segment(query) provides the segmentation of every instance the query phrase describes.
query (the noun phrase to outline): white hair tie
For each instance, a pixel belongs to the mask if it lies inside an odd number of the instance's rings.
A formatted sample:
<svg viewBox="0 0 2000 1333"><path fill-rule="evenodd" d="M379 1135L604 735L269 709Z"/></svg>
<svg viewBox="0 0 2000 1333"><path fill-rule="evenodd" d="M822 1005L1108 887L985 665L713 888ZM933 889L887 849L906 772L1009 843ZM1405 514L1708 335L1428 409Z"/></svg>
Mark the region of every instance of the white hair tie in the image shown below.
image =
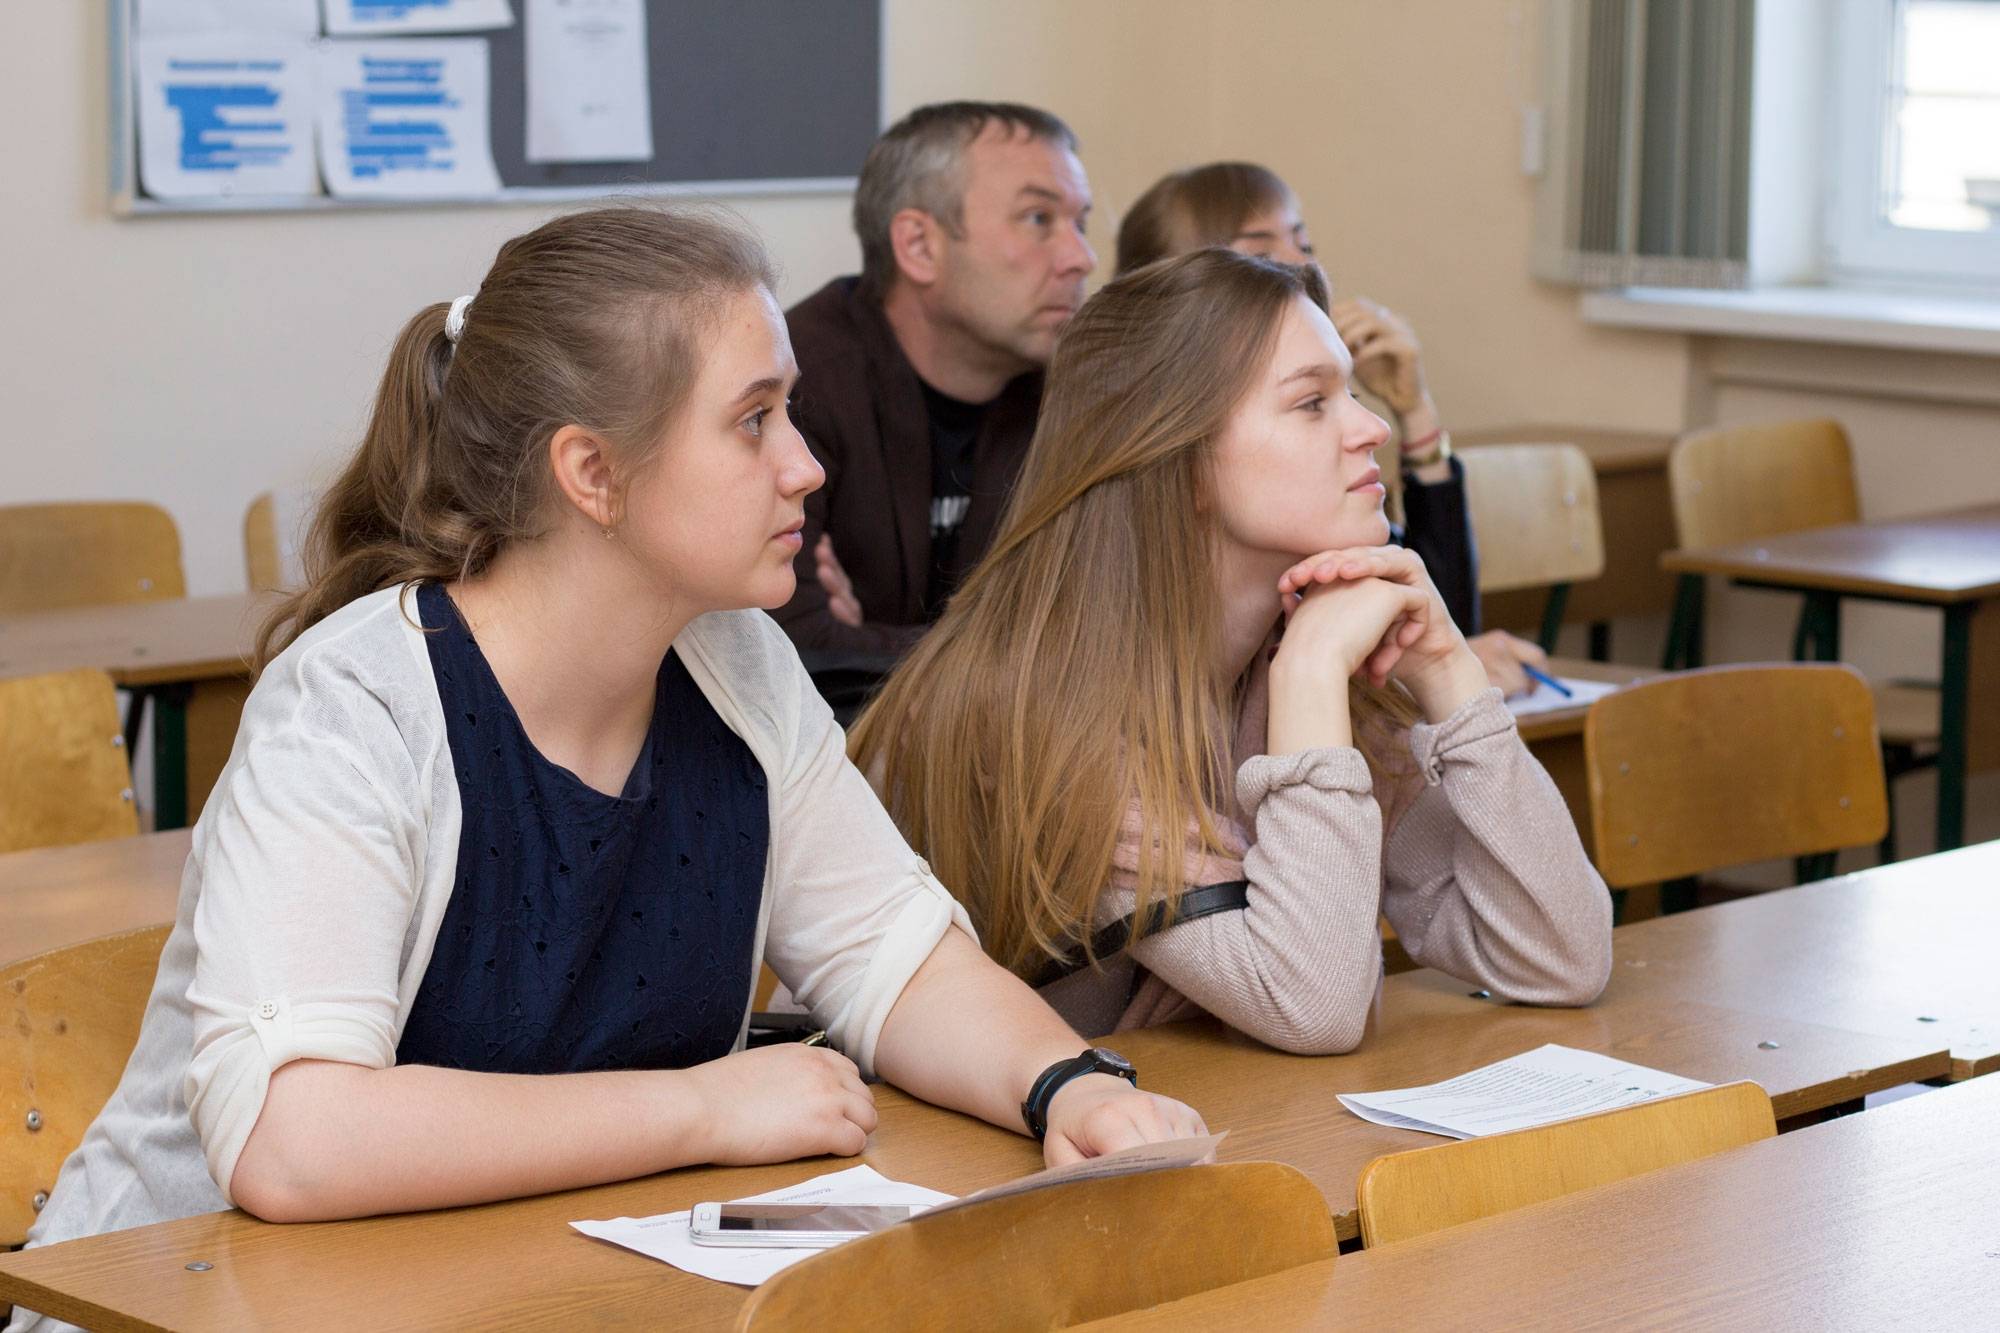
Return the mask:
<svg viewBox="0 0 2000 1333"><path fill-rule="evenodd" d="M444 331L449 342L454 346L458 344L464 332L467 309L474 298L470 295L462 295L453 300L445 320Z"/></svg>

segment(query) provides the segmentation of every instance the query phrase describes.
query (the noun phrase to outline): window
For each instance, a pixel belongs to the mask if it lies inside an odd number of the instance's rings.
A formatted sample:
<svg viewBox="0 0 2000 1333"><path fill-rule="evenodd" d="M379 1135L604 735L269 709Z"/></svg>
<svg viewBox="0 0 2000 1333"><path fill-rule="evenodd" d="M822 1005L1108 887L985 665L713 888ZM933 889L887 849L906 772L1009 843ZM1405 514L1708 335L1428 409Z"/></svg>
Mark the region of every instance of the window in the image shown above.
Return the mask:
<svg viewBox="0 0 2000 1333"><path fill-rule="evenodd" d="M1827 255L1833 275L1847 279L1974 284L2000 291L2000 0L1843 0L1836 35L1834 168L1827 212Z"/></svg>

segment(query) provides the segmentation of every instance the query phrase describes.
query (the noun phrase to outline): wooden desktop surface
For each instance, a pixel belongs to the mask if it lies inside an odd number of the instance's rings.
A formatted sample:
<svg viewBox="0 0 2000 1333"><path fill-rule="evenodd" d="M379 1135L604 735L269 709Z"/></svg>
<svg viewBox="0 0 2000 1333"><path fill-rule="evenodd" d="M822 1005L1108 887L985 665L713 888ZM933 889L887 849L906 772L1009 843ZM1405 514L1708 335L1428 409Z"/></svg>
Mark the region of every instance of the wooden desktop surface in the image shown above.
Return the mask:
<svg viewBox="0 0 2000 1333"><path fill-rule="evenodd" d="M2000 1318L2000 1154L1992 1150L1993 1125L2000 1124L2000 1080L1986 1079L1929 1093L1705 1158L1392 1245L1327 1260L1087 1326L1103 1330L1242 1328L1276 1330L1381 1327L1482 1330L1564 1328L1989 1328Z"/></svg>
<svg viewBox="0 0 2000 1333"><path fill-rule="evenodd" d="M142 602L0 617L0 677L14 677L81 668L102 668L123 686L154 685L246 676L257 627L276 601L274 594L258 593Z"/></svg>
<svg viewBox="0 0 2000 1333"><path fill-rule="evenodd" d="M1800 531L1724 546L1666 552L1660 563L1668 571L1722 575L1737 579L1942 605L1983 599L2000 594L2000 504L1912 518L1858 523Z"/></svg>
<svg viewBox="0 0 2000 1333"><path fill-rule="evenodd" d="M281 1322L290 1328L352 1326L358 1310L382 1327L494 1326L543 1318L611 1325L656 1323L669 1309L678 1327L720 1327L733 1317L743 1293L570 1232L572 1219L648 1215L791 1184L849 1163L824 1159L766 1167L692 1169L589 1190L451 1211L332 1224L271 1227L239 1213L211 1214L0 1257L0 1298L105 1328L230 1327ZM1145 1087L1189 1100L1215 1129L1230 1129L1224 1160L1283 1160L1303 1170L1326 1195L1340 1235L1355 1236L1354 1181L1365 1163L1384 1153L1435 1142L1430 1136L1373 1126L1339 1109L1333 1094L1427 1083L1552 1041L1607 1052L1707 1081L1755 1078L1773 1093L1781 1118L1826 1107L1887 1086L1943 1074L1949 1064L1942 1044L1887 1038L1682 1002L1661 1002L1613 991L1589 1010L1538 1010L1498 1005L1393 979L1386 981L1383 1021L1358 1053L1342 1057L1296 1058L1261 1047L1208 1021L1120 1034L1115 1044L1138 1064ZM1040 1164L1032 1142L883 1088L876 1092L882 1120L864 1160L886 1175L960 1193L1028 1173ZM1654 1219L1662 1230L1686 1222L1678 1216ZM186 1263L214 1263L212 1272L188 1273Z"/></svg>
<svg viewBox="0 0 2000 1333"><path fill-rule="evenodd" d="M0 964L110 934L174 921L183 868L191 848L192 830L183 829L63 847L34 849L0 855Z"/></svg>

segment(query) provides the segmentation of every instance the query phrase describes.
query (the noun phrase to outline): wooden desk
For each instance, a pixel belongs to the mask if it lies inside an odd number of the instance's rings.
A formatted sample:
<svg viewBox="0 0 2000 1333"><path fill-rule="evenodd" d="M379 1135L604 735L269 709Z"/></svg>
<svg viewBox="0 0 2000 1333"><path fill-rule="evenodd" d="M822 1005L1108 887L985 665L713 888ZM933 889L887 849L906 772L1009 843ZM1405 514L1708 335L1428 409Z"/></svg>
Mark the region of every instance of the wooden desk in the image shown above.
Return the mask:
<svg viewBox="0 0 2000 1333"><path fill-rule="evenodd" d="M1899 1038L1943 1041L1952 1053L1951 1077L1962 1079L2000 1070L2000 968L1994 945L2000 938L2000 842L1992 842L1620 928L1614 935L1618 991L1660 999L1688 998L1734 1009Z"/></svg>
<svg viewBox="0 0 2000 1333"><path fill-rule="evenodd" d="M212 1214L0 1257L0 1298L105 1328L284 1326L350 1328L359 1309L371 1325L412 1328L550 1320L654 1326L668 1310L680 1328L726 1327L743 1294L568 1231L572 1219L648 1215L779 1187L843 1165L823 1160L744 1169L702 1168L555 1196L397 1218L279 1227L235 1213ZM1232 1130L1222 1154L1228 1160L1274 1159L1296 1165L1327 1195L1340 1235L1355 1236L1354 1181L1363 1166L1380 1154L1437 1140L1369 1124L1339 1109L1333 1094L1429 1082L1552 1041L1613 1053L1707 1081L1755 1078L1774 1094L1780 1117L1811 1111L1949 1068L1942 1044L1881 1037L1614 992L1592 1009L1571 1011L1505 1007L1389 978L1380 1028L1356 1055L1315 1059L1280 1055L1206 1021L1119 1035L1117 1046L1137 1062L1147 1087L1187 1099L1216 1127ZM960 1193L1030 1172L1040 1163L1036 1144L880 1088L881 1124L864 1159L886 1175ZM1676 1214L1651 1218L1655 1233L1687 1221ZM216 1267L190 1274L183 1265L200 1259Z"/></svg>
<svg viewBox="0 0 2000 1333"><path fill-rule="evenodd" d="M1454 446L1473 448L1493 442L1573 443L1590 458L1597 478L1600 511L1606 534L1604 574L1572 588L1564 612L1565 622L1592 625L1593 656L1609 656L1608 623L1617 617L1662 614L1672 605L1673 579L1659 569L1658 558L1676 544L1665 464L1675 437L1668 433L1601 430L1559 425L1535 424L1454 433ZM1546 594L1535 590L1490 594L1481 600L1487 626L1529 629L1540 624Z"/></svg>
<svg viewBox="0 0 2000 1333"><path fill-rule="evenodd" d="M120 686L145 690L154 702L155 827L169 830L184 825L226 759L246 689L255 632L277 597L262 593L145 602L0 617L0 678L84 668L104 669Z"/></svg>
<svg viewBox="0 0 2000 1333"><path fill-rule="evenodd" d="M112 933L171 922L175 917L182 872L191 847L192 831L184 829L129 838L0 854L0 964Z"/></svg>
<svg viewBox="0 0 2000 1333"><path fill-rule="evenodd" d="M1397 1244L1347 1255L1088 1326L1094 1329L1254 1328L1268 1330L1386 1327L1441 1329L1633 1328L1992 1328L2000 1305L2000 1251L1995 1232L2000 1156L1992 1150L1992 1127L2000 1121L2000 1080L1981 1080Z"/></svg>
<svg viewBox="0 0 2000 1333"><path fill-rule="evenodd" d="M2000 597L2000 504L1910 519L1850 524L1800 531L1727 546L1667 552L1661 559L1662 568L1681 575L1681 589L1668 651L1673 664L1699 665L1702 576L1721 575L1742 586L1805 592L1808 600L1797 641L1798 656L1839 661L1839 601L1843 596L1939 608L1943 621L1937 848L1948 851L1963 842L1964 792L1975 720L1984 735L2000 738L2000 709L1988 704L1976 720L1968 711L1975 616L1982 604ZM2000 648L2000 620L1989 615L1987 635Z"/></svg>

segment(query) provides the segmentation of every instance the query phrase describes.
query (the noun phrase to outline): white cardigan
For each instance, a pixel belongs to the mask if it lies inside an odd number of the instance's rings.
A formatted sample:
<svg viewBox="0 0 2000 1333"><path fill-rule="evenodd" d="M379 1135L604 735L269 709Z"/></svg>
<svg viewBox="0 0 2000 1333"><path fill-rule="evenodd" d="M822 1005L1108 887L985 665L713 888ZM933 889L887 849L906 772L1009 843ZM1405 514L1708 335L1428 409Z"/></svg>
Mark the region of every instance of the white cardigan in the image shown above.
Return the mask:
<svg viewBox="0 0 2000 1333"><path fill-rule="evenodd" d="M272 1070L302 1057L389 1068L426 968L456 875L462 806L424 636L395 588L356 600L306 633L266 669L249 699L230 759L196 828L179 902L136 1048L117 1090L65 1166L28 1243L38 1244L226 1208L236 1161L260 1113ZM728 726L745 741L769 778L770 840L754 958L768 963L839 1048L870 1069L880 1029L902 989L952 923L971 933L964 911L908 847L844 752L844 738L782 633L760 612L725 612L695 619L674 644L691 675Z"/></svg>

